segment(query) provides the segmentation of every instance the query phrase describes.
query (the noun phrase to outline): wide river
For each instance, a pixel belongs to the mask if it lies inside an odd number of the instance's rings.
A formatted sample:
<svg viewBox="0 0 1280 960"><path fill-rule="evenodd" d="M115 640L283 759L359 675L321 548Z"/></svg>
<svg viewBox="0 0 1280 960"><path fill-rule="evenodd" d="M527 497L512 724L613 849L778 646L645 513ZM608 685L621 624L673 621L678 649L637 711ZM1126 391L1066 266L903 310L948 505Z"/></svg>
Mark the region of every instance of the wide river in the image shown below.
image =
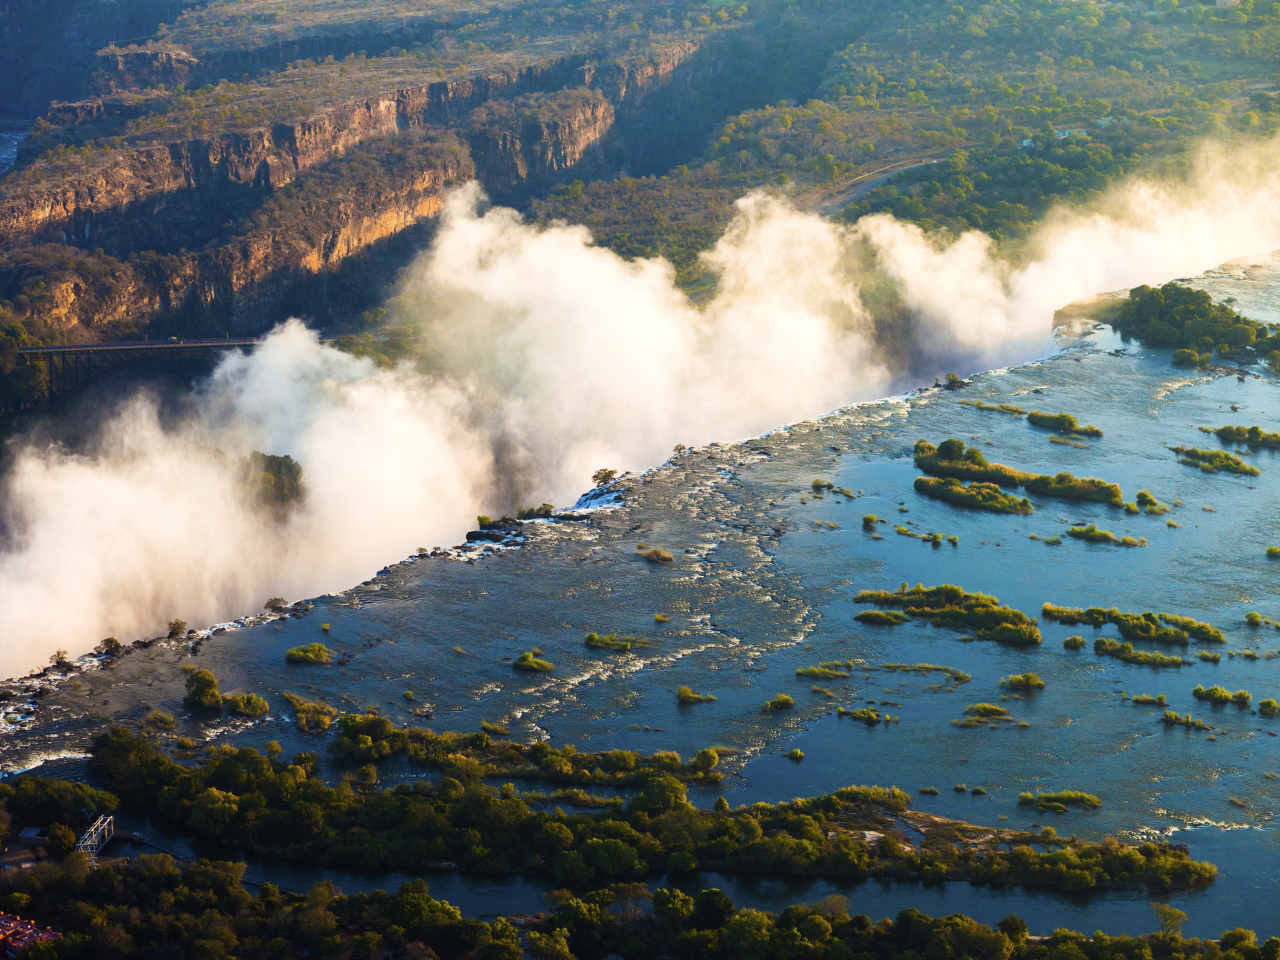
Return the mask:
<svg viewBox="0 0 1280 960"><path fill-rule="evenodd" d="M507 724L513 736L601 748L692 751L713 744L734 750L722 790L733 804L815 795L854 783L901 786L923 810L980 823L1044 826L1083 837L1171 835L1221 870L1210 889L1168 899L1190 914L1186 935L1213 935L1237 925L1279 935L1280 838L1272 818L1280 800L1280 721L1233 707L1213 708L1192 698L1196 684L1250 690L1254 703L1280 695L1280 631L1245 624L1250 610L1280 621L1276 573L1265 547L1280 544L1280 465L1272 452L1243 453L1261 476L1209 475L1180 464L1170 446L1221 446L1197 428L1239 424L1280 431L1280 389L1263 366L1204 375L1172 368L1168 354L1091 326L1056 339L1049 359L975 376L971 386L860 405L754 439L686 450L646 475L623 477L621 502L578 521L534 523L522 545L394 564L351 592L317 599L311 616L232 629L203 643L199 659L231 689L261 692L274 714L260 723L206 726L184 719L188 733L254 745L278 738L289 752L323 746L295 729L280 692L288 689L353 711L373 704L394 720L469 732L485 720ZM905 583L960 584L1037 616L1043 603L1177 613L1209 621L1227 635L1219 664L1200 661L1195 641L1184 653L1194 665L1160 670L1096 656L1091 641L1117 632L1041 622L1044 644L1030 651L962 641L960 633L915 623L888 629L855 623L857 591ZM696 884L724 886L737 901L773 907L843 891L852 910L880 917L913 905L933 915L964 911L987 923L1016 911L1040 934L1057 927L1137 934L1156 926L1142 894L1067 896L973 885L743 881L703 875ZM1161 517L1106 506L1039 500L1029 517L978 513L927 499L913 491L912 443L951 437L979 446L991 460L1040 473L1065 471L1118 483L1129 501L1143 488L1172 509ZM0 753L11 768L72 751L102 716L137 720L153 705L181 715L180 651L159 645L45 699L54 722L8 725ZM1257 319L1280 322L1280 266L1262 259L1230 265L1193 281ZM540 909L537 884L436 874L431 890L474 914ZM975 401L1072 414L1104 435L1065 445L1020 417L977 409ZM404 877L369 877L253 862L249 875L301 889L325 876L347 889L396 886ZM1019 791L1083 789L1104 800L1097 811L1036 815L1016 803ZM289 666L284 650L319 639L350 658L343 666ZM867 665L815 692L794 670L821 661L852 659ZM1023 726L956 727L967 703L1001 702ZM1214 732L1163 727L1160 708L1134 705L1125 695L1165 695L1170 708L1206 720ZM582 640L588 630L646 637L655 642L627 655L588 650ZM1091 544L1064 536L1075 520L1146 541L1141 548ZM951 688L938 676L879 670L884 663L937 663L970 673L971 681ZM1044 691L1002 701L1001 678L1030 670L1045 679ZM508 659L537 646L557 667L550 676L517 674ZM868 700L901 721L869 728L835 713ZM783 716L762 714L760 704L780 692L794 695L798 708ZM713 703L681 708L672 693L681 684L718 697ZM676 561L656 566L635 555L640 544L668 549ZM384 784L423 773L392 762L381 770ZM936 547L893 529L958 536ZM860 523L869 512L888 520L877 540ZM818 477L856 494L813 496ZM1089 641L1079 652L1062 646L1075 633ZM694 790L690 799L709 805L719 793ZM951 790L957 784L985 788L983 797Z"/></svg>

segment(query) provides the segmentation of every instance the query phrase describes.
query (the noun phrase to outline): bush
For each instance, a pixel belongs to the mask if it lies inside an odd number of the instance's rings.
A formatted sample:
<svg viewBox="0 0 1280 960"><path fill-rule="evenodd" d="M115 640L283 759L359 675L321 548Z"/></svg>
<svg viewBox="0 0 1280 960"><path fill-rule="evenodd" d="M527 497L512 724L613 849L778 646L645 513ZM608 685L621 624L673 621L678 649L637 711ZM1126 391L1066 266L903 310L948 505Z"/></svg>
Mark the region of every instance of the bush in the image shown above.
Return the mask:
<svg viewBox="0 0 1280 960"><path fill-rule="evenodd" d="M1074 416L1065 413L1049 414L1034 410L1025 414L1029 423L1062 433L1083 435L1093 437L1101 437L1103 434L1101 430L1092 425L1081 426Z"/></svg>
<svg viewBox="0 0 1280 960"><path fill-rule="evenodd" d="M1032 672L1019 675L1012 675L1001 680L1000 684L1015 690L1033 690L1044 689L1046 684L1038 675Z"/></svg>
<svg viewBox="0 0 1280 960"><path fill-rule="evenodd" d="M1216 685L1206 689L1202 685L1198 685L1193 691L1193 696L1198 700L1210 702L1220 706L1231 702L1242 708L1247 707L1251 701L1251 694L1244 690L1238 690L1234 694L1220 686Z"/></svg>
<svg viewBox="0 0 1280 960"><path fill-rule="evenodd" d="M674 561L674 556L669 552L661 548L655 547L645 551L637 551L637 555L652 563L668 563Z"/></svg>
<svg viewBox="0 0 1280 960"><path fill-rule="evenodd" d="M266 715L269 711L269 704L263 697L252 693L247 693L226 697L225 703L229 711L234 714L251 718L256 718Z"/></svg>
<svg viewBox="0 0 1280 960"><path fill-rule="evenodd" d="M774 712L788 710L794 708L795 702L793 698L785 694L780 694L764 704L763 709L766 712Z"/></svg>
<svg viewBox="0 0 1280 960"><path fill-rule="evenodd" d="M295 711L297 727L304 732L323 732L327 730L338 713L336 709L320 701L309 701L284 690L283 695Z"/></svg>
<svg viewBox="0 0 1280 960"><path fill-rule="evenodd" d="M1075 635L1065 639L1063 642L1064 648L1071 650L1079 650L1085 648L1085 641L1083 637L1079 635Z"/></svg>
<svg viewBox="0 0 1280 960"><path fill-rule="evenodd" d="M286 651L285 657L287 662L303 664L328 664L331 660L332 653L324 644L317 642L292 648Z"/></svg>
<svg viewBox="0 0 1280 960"><path fill-rule="evenodd" d="M675 692L676 698L680 704L694 704L715 701L717 698L713 696L700 694L695 692L688 686L679 686Z"/></svg>
<svg viewBox="0 0 1280 960"><path fill-rule="evenodd" d="M1039 811L1052 810L1056 807L1078 806L1084 809L1095 809L1101 806L1102 802L1097 796L1078 791L1059 791L1055 792L1027 793L1019 794L1018 801L1019 805L1034 805Z"/></svg>
<svg viewBox="0 0 1280 960"><path fill-rule="evenodd" d="M1173 351L1172 357L1172 361L1175 365L1184 366L1194 366L1198 364L1200 358L1197 351L1183 348Z"/></svg>
<svg viewBox="0 0 1280 960"><path fill-rule="evenodd" d="M897 611L868 610L860 613L853 617L855 621L868 624L889 626L900 625L910 621L907 616Z"/></svg>
<svg viewBox="0 0 1280 960"><path fill-rule="evenodd" d="M997 484L975 480L967 488L957 478L935 478L918 477L914 483L914 489L923 495L961 506L1004 514L1029 514L1034 511L1029 500L1004 493Z"/></svg>
<svg viewBox="0 0 1280 960"><path fill-rule="evenodd" d="M186 692L183 699L184 705L191 709L220 709L223 703L223 698L218 688L218 682L212 672L207 669L198 669L189 674L186 681Z"/></svg>
<svg viewBox="0 0 1280 960"><path fill-rule="evenodd" d="M512 663L513 669L532 672L549 672L554 669L554 665L548 661L537 658L532 651L526 651L518 656Z"/></svg>
<svg viewBox="0 0 1280 960"><path fill-rule="evenodd" d="M62 859L75 850L77 843L77 835L68 827L59 823L54 823L48 829L45 844L46 851L56 859Z"/></svg>

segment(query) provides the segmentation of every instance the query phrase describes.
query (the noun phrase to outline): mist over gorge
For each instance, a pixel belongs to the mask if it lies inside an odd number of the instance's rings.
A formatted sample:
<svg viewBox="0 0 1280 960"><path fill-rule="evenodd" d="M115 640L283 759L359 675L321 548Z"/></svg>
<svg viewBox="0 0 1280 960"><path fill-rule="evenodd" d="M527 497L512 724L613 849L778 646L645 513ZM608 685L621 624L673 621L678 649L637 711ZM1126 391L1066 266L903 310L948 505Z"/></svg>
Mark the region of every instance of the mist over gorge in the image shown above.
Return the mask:
<svg viewBox="0 0 1280 960"><path fill-rule="evenodd" d="M1280 190L1273 142L1230 156L1207 144L1184 184L1129 181L1092 212L1061 211L1031 238L1018 265L1002 260L990 240L975 231L948 240L879 213L846 228L760 193L741 199L734 222L703 259L719 278L714 295L696 306L675 286L673 268L661 259L628 261L597 245L585 227L528 224L513 210L488 204L474 183L450 194L438 236L405 280L400 303L421 325L425 354L386 370L323 345L296 320L282 325L251 355L232 354L196 389L190 416L162 426L155 399L141 393L112 413L84 451L14 440L4 496L9 541L0 563L0 629L6 637L0 671L21 674L59 647L85 651L105 635L128 639L156 634L171 617L202 625L253 612L267 596L303 597L348 587L399 556L460 541L478 513L501 513L545 501L570 506L599 466L639 472L662 462L676 443L696 445L751 436L846 405L899 392L943 371L971 372L1043 356L1056 308L1094 293L1174 278L1243 255L1280 247ZM282 522L268 522L244 500L233 461L255 449L293 456L305 470L306 500ZM912 316L911 367L895 366L879 345L859 288L870 269L892 278Z"/></svg>

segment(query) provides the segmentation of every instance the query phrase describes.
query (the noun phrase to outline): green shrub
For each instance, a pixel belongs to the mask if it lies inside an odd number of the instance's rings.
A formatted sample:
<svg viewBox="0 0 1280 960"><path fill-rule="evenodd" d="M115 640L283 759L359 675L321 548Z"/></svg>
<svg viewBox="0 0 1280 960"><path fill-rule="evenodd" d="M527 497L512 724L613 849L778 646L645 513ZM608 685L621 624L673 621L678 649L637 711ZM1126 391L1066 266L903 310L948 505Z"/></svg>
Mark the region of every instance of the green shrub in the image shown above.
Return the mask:
<svg viewBox="0 0 1280 960"><path fill-rule="evenodd" d="M1128 663L1161 667L1180 667L1189 662L1180 657L1170 656L1154 651L1135 651L1131 642L1127 641L1123 643L1105 638L1097 638L1094 643L1094 654L1113 657Z"/></svg>
<svg viewBox="0 0 1280 960"><path fill-rule="evenodd" d="M1096 437L1104 436L1102 431L1093 425L1081 426L1074 416L1065 413L1049 414L1034 410L1026 414L1027 421L1032 424L1066 434L1075 434Z"/></svg>
<svg viewBox="0 0 1280 960"><path fill-rule="evenodd" d="M1095 809L1101 806L1102 802L1097 796L1079 791L1055 791L1057 792L1020 793L1018 799L1019 805L1031 805L1036 807L1038 811L1052 810L1056 807L1065 808L1069 806L1077 806L1083 809Z"/></svg>
<svg viewBox="0 0 1280 960"><path fill-rule="evenodd" d="M693 704L716 701L717 697L696 693L689 686L680 686L676 688L675 694L677 699L680 704Z"/></svg>
<svg viewBox="0 0 1280 960"><path fill-rule="evenodd" d="M1234 694L1220 686L1216 685L1207 689L1200 684L1193 691L1193 696L1198 700L1210 702L1219 705L1230 703L1242 708L1248 706L1251 701L1251 694L1244 690L1238 690Z"/></svg>
<svg viewBox="0 0 1280 960"><path fill-rule="evenodd" d="M1137 695L1131 701L1136 705L1143 705L1164 706L1167 699L1165 695L1151 696L1153 695Z"/></svg>
<svg viewBox="0 0 1280 960"><path fill-rule="evenodd" d="M798 763L802 761L804 757L804 753L797 748L790 751L786 756L793 762Z"/></svg>
<svg viewBox="0 0 1280 960"><path fill-rule="evenodd" d="M1270 559L1280 559L1280 546L1270 546L1266 548L1266 556Z"/></svg>
<svg viewBox="0 0 1280 960"><path fill-rule="evenodd" d="M879 522L880 522L878 516L874 514L867 514L862 517L862 525L864 529L870 530L874 530Z"/></svg>
<svg viewBox="0 0 1280 960"><path fill-rule="evenodd" d="M1068 536L1094 543L1120 543L1119 539L1112 532L1099 529L1093 522L1086 527L1070 527L1066 532Z"/></svg>
<svg viewBox="0 0 1280 960"><path fill-rule="evenodd" d="M270 708L267 700L259 695L251 693L247 693L227 697L224 702L231 713L251 718L258 718L269 713Z"/></svg>
<svg viewBox="0 0 1280 960"><path fill-rule="evenodd" d="M894 626L909 622L909 618L898 611L867 610L860 613L854 617L854 621L875 625Z"/></svg>
<svg viewBox="0 0 1280 960"><path fill-rule="evenodd" d="M186 682L186 692L183 699L184 705L192 709L219 709L223 703L223 698L219 691L218 682L214 675L210 670L202 668L189 673Z"/></svg>
<svg viewBox="0 0 1280 960"><path fill-rule="evenodd" d="M780 694L763 705L764 712L774 712L788 710L794 708L795 702L793 698L785 694Z"/></svg>
<svg viewBox="0 0 1280 960"><path fill-rule="evenodd" d="M956 505L1003 514L1029 514L1034 511L1029 500L1004 493L997 484L975 480L967 488L956 478L934 478L918 477L914 483L914 490L931 498L945 501Z"/></svg>
<svg viewBox="0 0 1280 960"><path fill-rule="evenodd" d="M327 664L331 661L332 653L324 644L317 642L289 649L285 654L286 662L304 664Z"/></svg>
<svg viewBox="0 0 1280 960"><path fill-rule="evenodd" d="M1267 717L1274 717L1280 714L1280 707L1275 699L1270 698L1260 701L1257 708L1260 715Z"/></svg>
<svg viewBox="0 0 1280 960"><path fill-rule="evenodd" d="M869 726L873 726L882 722L882 717L876 709L872 708L862 708L854 710L849 710L841 707L836 710L839 717L847 717L863 723Z"/></svg>
<svg viewBox="0 0 1280 960"><path fill-rule="evenodd" d="M1029 672L1021 675L1011 675L1000 680L1000 684L1015 690L1035 690L1044 689L1047 684L1035 673Z"/></svg>
<svg viewBox="0 0 1280 960"><path fill-rule="evenodd" d="M823 679L846 678L851 675L847 670L825 665L798 668L795 672L798 677L814 679Z"/></svg>
<svg viewBox="0 0 1280 960"><path fill-rule="evenodd" d="M1183 348L1172 351L1172 361L1175 365L1184 366L1194 366L1198 364L1199 358L1197 351Z"/></svg>
<svg viewBox="0 0 1280 960"><path fill-rule="evenodd" d="M283 695L295 711L297 727L304 732L310 733L326 731L334 718L338 716L338 710L320 701L309 701L283 690Z"/></svg>
<svg viewBox="0 0 1280 960"><path fill-rule="evenodd" d="M1159 722L1168 726L1179 725L1194 729L1213 730L1212 726L1199 719L1192 718L1190 714L1181 716L1174 711L1166 710Z"/></svg>
<svg viewBox="0 0 1280 960"><path fill-rule="evenodd" d="M1180 446L1169 448L1179 456L1179 462L1185 465L1199 468L1204 473L1216 473L1221 471L1244 476L1259 476L1259 469L1243 462L1240 458L1226 451L1220 450L1213 451Z"/></svg>
<svg viewBox="0 0 1280 960"><path fill-rule="evenodd" d="M1197 655L1199 660L1216 664L1220 662L1220 654L1208 651L1200 651Z"/></svg>
<svg viewBox="0 0 1280 960"><path fill-rule="evenodd" d="M518 656L512 663L514 669L531 672L549 672L554 669L554 665L548 661L537 658L532 651L526 651Z"/></svg>
<svg viewBox="0 0 1280 960"><path fill-rule="evenodd" d="M1075 635L1065 639L1063 642L1064 648L1071 650L1079 650L1084 648L1086 643L1083 637L1079 635Z"/></svg>

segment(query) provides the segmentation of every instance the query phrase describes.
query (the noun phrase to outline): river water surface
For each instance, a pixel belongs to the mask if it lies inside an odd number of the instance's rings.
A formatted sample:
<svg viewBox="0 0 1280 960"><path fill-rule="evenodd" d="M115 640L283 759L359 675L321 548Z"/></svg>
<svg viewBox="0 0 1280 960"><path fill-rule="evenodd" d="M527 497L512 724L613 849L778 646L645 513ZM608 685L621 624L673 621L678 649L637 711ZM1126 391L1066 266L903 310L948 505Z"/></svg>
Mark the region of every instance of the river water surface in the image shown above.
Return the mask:
<svg viewBox="0 0 1280 960"><path fill-rule="evenodd" d="M1212 888L1169 899L1191 915L1187 935L1214 935L1237 924L1280 935L1280 839L1273 819L1280 799L1280 721L1233 707L1213 708L1192 698L1196 684L1250 690L1254 703L1280 695L1280 631L1246 626L1250 610L1280 620L1276 570L1264 548L1280 544L1280 463L1274 453L1239 451L1261 476L1208 475L1179 464L1170 445L1221 446L1197 428L1239 424L1280 431L1280 389L1263 365L1202 373L1172 368L1168 355L1091 325L1055 339L1052 358L978 376L962 391L932 390L843 410L748 441L686 450L645 475L620 478L616 503L577 514L581 519L527 524L515 549L479 548L394 564L350 592L317 599L311 615L232 628L201 643L197 662L218 674L224 689L260 692L276 711L258 724L182 720L188 734L257 746L277 738L287 751L320 750L322 738L298 733L280 695L284 690L438 729L475 731L483 720L507 724L514 736L595 749L727 749L721 790L691 790L692 801L707 806L722 792L735 804L819 794L850 784L898 785L925 811L981 823L1052 827L1084 837L1170 835L1221 870ZM1030 651L963 641L960 633L913 623L889 629L855 623L857 590L897 588L902 583L955 583L1036 615L1043 603L1171 612L1210 621L1227 635L1219 665L1199 661L1194 640L1181 669L1134 666L1093 654L1092 639L1117 632L1041 622L1044 644ZM913 905L932 915L964 911L987 923L1016 911L1040 934L1059 926L1140 934L1155 926L1141 894L1080 897L961 884L778 882L703 875L697 885L721 885L738 901L772 907L842 891L855 911L879 917ZM979 446L990 460L1041 473L1065 471L1118 483L1129 501L1143 488L1171 509L1164 516L1130 515L1107 505L1037 500L1029 517L978 513L927 499L913 492L912 444L950 437ZM12 715L0 754L12 769L71 752L106 718L135 722L153 706L181 715L183 646L158 644L47 696L35 724ZM1258 319L1280 322L1280 278L1275 260L1231 264L1193 281ZM475 914L540 908L537 884L437 875L431 890ZM1064 444L1024 419L963 403L978 400L1075 415L1105 435ZM326 876L347 889L394 888L404 877L370 877L251 862L250 875L297 889ZM1016 804L1019 791L1081 789L1104 799L1095 811L1037 815ZM1002 702L1023 725L962 729L951 723L976 701ZM1159 708L1135 706L1125 695L1163 694L1170 708L1206 720L1213 732L1163 727ZM815 691L794 670L821 661L853 659L866 666ZM345 656L342 666L290 666L283 651L318 639ZM1140 548L1087 544L1064 535L1076 520L1146 541ZM646 637L653 642L627 655L586 649L587 631ZM872 728L836 715L836 707L871 703L900 720ZM550 675L517 674L508 660L536 646L557 668ZM1048 685L1039 693L1008 699L1001 677L1036 671ZM946 665L972 678L956 687L939 675L888 671L883 663ZM795 696L798 708L783 716L762 714L760 704L780 692ZM716 702L681 708L672 694L680 684L717 697ZM392 762L381 771L384 784L422 776L422 771ZM675 562L654 565L636 555L641 546L669 549ZM893 531L957 536L937 547ZM875 539L860 522L870 512L888 521ZM815 478L854 493L814 497ZM1090 642L1079 652L1062 647L1072 633ZM182 852L181 836L162 841Z"/></svg>

